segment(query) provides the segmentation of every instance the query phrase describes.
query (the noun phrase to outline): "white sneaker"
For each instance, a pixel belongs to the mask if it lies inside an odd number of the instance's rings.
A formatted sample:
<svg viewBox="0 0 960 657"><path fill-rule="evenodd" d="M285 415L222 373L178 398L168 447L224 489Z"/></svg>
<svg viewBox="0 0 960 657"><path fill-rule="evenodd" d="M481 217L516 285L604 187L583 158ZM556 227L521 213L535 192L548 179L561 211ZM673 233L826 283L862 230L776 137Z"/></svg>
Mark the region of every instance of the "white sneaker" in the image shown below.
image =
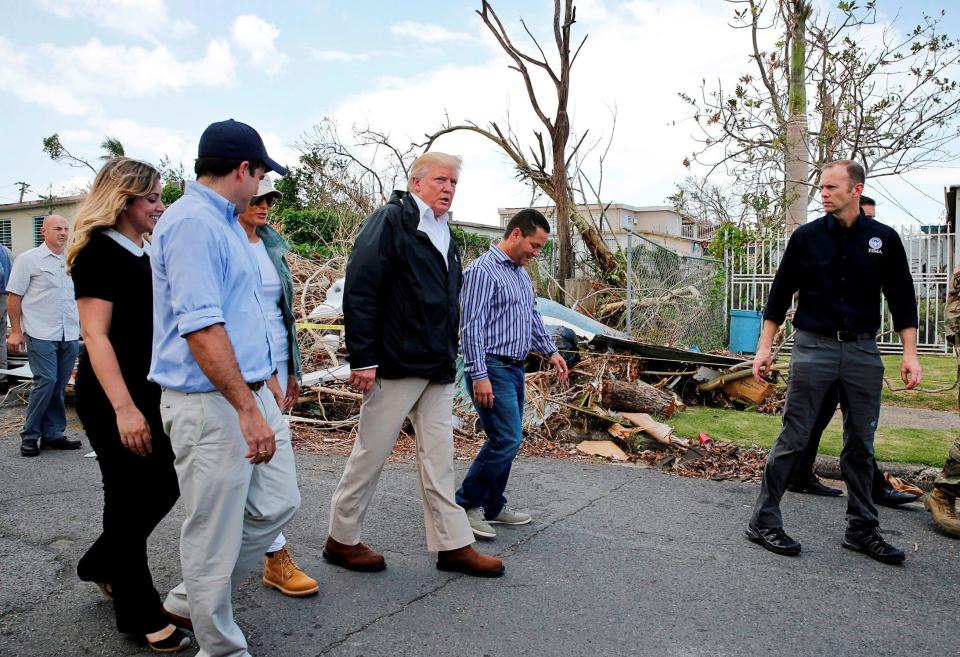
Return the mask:
<svg viewBox="0 0 960 657"><path fill-rule="evenodd" d="M499 515L494 518L487 521L489 524L522 525L530 523L532 519L530 515L526 513L514 511L505 506L501 511Z"/></svg>
<svg viewBox="0 0 960 657"><path fill-rule="evenodd" d="M494 528L486 521L483 507L475 507L466 510L466 514L471 528L475 536L485 538L496 538L496 532Z"/></svg>

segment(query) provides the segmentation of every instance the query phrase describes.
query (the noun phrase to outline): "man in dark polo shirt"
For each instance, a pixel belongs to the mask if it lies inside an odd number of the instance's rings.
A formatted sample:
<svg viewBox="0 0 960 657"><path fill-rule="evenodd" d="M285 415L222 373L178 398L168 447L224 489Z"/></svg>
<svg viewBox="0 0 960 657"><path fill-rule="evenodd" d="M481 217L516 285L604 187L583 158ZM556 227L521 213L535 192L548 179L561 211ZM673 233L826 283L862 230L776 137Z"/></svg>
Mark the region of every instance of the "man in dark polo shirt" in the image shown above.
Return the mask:
<svg viewBox="0 0 960 657"><path fill-rule="evenodd" d="M826 215L795 230L788 243L770 292L752 372L759 379L771 369L771 343L791 304L793 293L800 293L793 325L798 328L792 354L783 428L768 457L759 495L745 536L776 554L799 555L802 545L784 532L779 503L794 471L802 459L816 418L832 385L837 384L844 421L844 447L841 457L841 470L848 489L847 529L841 545L885 563L902 563L905 553L884 541L871 494L874 433L879 415L883 365L874 339L881 322L881 293L885 296L904 349L900 375L909 390L920 383L921 369L916 353L917 310L913 284L902 243L894 230L864 215L858 206L865 179L864 169L854 161L842 160L825 164L821 179L821 196Z"/></svg>
<svg viewBox="0 0 960 657"><path fill-rule="evenodd" d="M809 441L802 460L795 470L788 487L788 491L827 496L842 496L842 490L827 485L821 482L814 472L814 465L822 434L832 419L839 402L839 386L836 382L825 396L824 403L814 424ZM872 468L873 472L873 482L872 487L873 501L877 504L894 508L919 499L917 495L896 490L887 480L874 459ZM864 215L869 218L876 218L876 202L871 198L861 194L859 203Z"/></svg>

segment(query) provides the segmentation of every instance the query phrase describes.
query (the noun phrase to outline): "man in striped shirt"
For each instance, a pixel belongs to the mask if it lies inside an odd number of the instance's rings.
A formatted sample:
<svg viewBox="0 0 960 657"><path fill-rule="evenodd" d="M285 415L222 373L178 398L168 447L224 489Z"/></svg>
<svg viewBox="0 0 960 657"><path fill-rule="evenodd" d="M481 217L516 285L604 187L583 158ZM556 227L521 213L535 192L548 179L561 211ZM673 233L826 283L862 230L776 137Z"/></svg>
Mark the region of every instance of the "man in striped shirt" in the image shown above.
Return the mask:
<svg viewBox="0 0 960 657"><path fill-rule="evenodd" d="M522 525L531 522L530 515L508 509L504 494L512 463L522 441L522 414L524 399L524 362L531 349L548 358L562 382L567 380L568 370L535 307L535 297L531 280L523 268L545 246L550 228L544 216L535 210L527 209L520 212L509 221L503 239L466 269L461 296L461 342L464 356L466 382L487 438L456 495L456 502L465 509L474 535L493 539L497 534L492 524Z"/></svg>

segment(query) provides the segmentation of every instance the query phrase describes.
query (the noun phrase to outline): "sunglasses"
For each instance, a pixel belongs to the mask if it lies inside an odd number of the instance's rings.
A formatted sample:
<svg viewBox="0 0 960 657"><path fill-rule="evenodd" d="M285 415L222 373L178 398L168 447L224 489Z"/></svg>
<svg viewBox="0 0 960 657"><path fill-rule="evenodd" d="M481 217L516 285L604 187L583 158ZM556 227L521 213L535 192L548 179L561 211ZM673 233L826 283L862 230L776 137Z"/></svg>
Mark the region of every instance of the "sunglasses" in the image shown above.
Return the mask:
<svg viewBox="0 0 960 657"><path fill-rule="evenodd" d="M271 194L252 198L251 205L254 206L258 206L262 203L266 203L268 209L274 205L278 199L278 197Z"/></svg>

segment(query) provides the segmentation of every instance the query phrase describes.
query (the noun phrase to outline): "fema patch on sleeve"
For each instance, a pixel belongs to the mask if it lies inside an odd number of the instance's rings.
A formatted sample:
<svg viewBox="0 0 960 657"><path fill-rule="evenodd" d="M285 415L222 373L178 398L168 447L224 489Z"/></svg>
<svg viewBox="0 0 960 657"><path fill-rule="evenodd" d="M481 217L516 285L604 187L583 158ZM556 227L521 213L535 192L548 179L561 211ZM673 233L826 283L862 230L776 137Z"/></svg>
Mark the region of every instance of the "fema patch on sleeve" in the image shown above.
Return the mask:
<svg viewBox="0 0 960 657"><path fill-rule="evenodd" d="M878 237L871 237L868 243L869 248L868 253L878 254L882 254L882 240Z"/></svg>

